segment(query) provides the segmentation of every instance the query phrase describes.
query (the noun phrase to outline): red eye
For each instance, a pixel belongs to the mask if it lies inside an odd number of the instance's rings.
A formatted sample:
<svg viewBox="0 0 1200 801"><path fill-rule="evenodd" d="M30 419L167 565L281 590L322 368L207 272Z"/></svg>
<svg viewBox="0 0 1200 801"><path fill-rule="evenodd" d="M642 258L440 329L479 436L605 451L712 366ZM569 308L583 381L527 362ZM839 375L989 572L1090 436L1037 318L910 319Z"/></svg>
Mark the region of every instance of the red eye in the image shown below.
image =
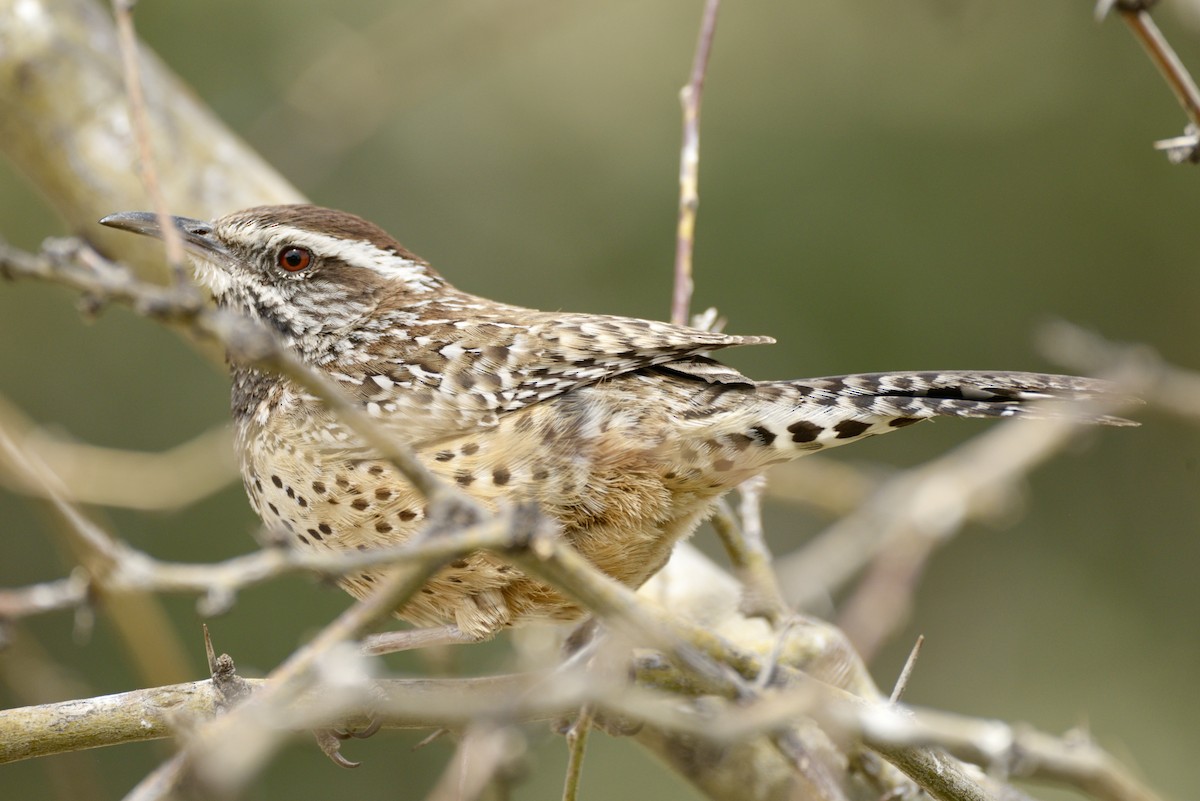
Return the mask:
<svg viewBox="0 0 1200 801"><path fill-rule="evenodd" d="M287 246L280 251L277 257L277 263L279 267L289 272L298 272L308 267L313 259L310 251L304 248L293 246Z"/></svg>

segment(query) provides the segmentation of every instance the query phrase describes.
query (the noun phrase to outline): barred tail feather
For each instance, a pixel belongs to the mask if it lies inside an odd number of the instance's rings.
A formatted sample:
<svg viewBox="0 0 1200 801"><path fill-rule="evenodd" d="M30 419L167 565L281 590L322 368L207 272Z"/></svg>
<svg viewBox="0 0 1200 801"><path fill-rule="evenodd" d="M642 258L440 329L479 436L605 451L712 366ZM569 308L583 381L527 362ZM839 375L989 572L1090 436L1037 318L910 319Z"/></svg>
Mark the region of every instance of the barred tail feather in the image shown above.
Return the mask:
<svg viewBox="0 0 1200 801"><path fill-rule="evenodd" d="M1081 377L1015 372L940 371L930 372L879 373L760 383L755 386L760 400L772 406L767 425L800 450L817 450L892 430L935 417L1001 417L1022 416L1042 418L1080 415L1088 423L1117 426L1138 425L1132 421L1108 414L1096 414L1061 403L1039 403L1043 401L1122 402L1130 400L1108 381Z"/></svg>

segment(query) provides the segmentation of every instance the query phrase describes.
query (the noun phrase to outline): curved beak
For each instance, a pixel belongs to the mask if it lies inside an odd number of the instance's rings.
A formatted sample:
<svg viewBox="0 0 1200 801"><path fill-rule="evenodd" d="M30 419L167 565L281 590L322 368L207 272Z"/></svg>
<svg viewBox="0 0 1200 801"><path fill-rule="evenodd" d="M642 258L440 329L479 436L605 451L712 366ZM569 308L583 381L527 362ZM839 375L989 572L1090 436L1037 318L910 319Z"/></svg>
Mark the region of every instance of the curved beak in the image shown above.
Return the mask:
<svg viewBox="0 0 1200 801"><path fill-rule="evenodd" d="M183 217L175 216L169 218L181 235L185 249L194 254L209 261L224 261L231 260L231 254L218 242L212 236L212 226L209 222ZM119 212L107 216L98 221L102 225L151 237L162 239L163 233L157 215L151 212Z"/></svg>

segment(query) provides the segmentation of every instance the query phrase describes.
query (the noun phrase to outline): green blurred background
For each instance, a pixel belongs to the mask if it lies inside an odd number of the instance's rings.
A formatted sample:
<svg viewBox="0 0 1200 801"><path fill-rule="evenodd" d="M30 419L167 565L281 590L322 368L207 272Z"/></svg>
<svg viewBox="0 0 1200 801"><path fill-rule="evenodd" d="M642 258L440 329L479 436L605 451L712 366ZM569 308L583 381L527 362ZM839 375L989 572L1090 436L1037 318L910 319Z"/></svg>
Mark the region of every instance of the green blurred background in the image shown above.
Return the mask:
<svg viewBox="0 0 1200 801"><path fill-rule="evenodd" d="M1033 344L1039 322L1060 316L1121 340L1145 342L1182 367L1198 367L1200 273L1195 263L1200 172L1168 165L1149 143L1179 133L1184 119L1150 64L1119 21L1095 25L1087 2L726 2L704 101L696 308L717 304L734 332L775 335L779 345L727 354L732 363L758 377L794 377L901 368L1055 369ZM699 0L581 2L577 0L347 0L309 3L140 3L139 32L225 120L314 200L375 219L463 288L525 306L666 317L677 192L680 87L687 76L702 4ZM1196 492L1200 431L1150 411L1141 430L1102 431L1033 476L1024 515L1003 531L973 527L932 562L909 630L872 668L889 687L915 634L928 637L908 700L970 714L1025 721L1052 732L1082 724L1171 798L1192 796L1200 734L1200 544ZM0 285L0 391L38 420L90 442L145 450L166 448L226 420L227 380L169 332L116 309L86 324L66 291L25 283ZM421 797L450 753L444 741L412 754L418 735L387 733L348 749L366 764L354 773L335 769L306 741L290 747L251 790L250 798ZM348 602L340 592L297 576L245 592L232 612L211 622L218 643L248 674L268 669ZM130 542L166 559L213 560L248 551L255 522L237 486L176 515L111 512L105 518ZM161 742L0 767L0 791L7 798L49 797L66 772L83 779L97 799L119 797L169 752ZM140 686L103 614L91 639L76 643L68 615L25 622L20 633L63 666L67 698ZM694 793L628 742L598 736L586 765L584 798L694 798ZM0 587L61 577L66 566L36 505L0 493ZM836 458L907 466L936 455L980 430L979 424L943 423L838 452ZM0 233L19 246L67 231L8 164L0 164ZM516 789L516 799L558 797L564 761L562 741L530 728L530 781ZM779 553L797 547L825 521L772 505L767 525ZM206 673L193 600L174 597L165 602L199 679ZM1200 71L1200 30L1166 4L1158 17L1187 64ZM502 656L459 649L459 664ZM20 703L0 686L0 705Z"/></svg>

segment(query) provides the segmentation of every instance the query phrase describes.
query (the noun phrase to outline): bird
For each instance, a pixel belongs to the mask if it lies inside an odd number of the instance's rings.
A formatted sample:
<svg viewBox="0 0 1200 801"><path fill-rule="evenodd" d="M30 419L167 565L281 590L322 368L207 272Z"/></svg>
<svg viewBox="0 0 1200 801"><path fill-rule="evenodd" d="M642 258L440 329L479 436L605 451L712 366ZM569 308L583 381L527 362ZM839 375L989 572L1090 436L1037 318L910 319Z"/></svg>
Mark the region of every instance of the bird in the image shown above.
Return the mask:
<svg viewBox="0 0 1200 801"><path fill-rule="evenodd" d="M1115 397L1114 386L1099 379L1008 371L904 371L789 380L754 380L708 355L723 348L773 343L771 337L733 335L631 317L532 310L465 293L374 223L352 214L307 204L249 207L209 221L170 217L215 303L272 328L288 351L335 382L361 409L405 443L425 466L491 511L512 504L533 504L556 525L558 535L607 576L635 589L664 566L674 546L710 516L720 496L773 465L940 417L994 418L1062 415L1039 401L1085 401ZM287 377L233 362L231 402L236 448L249 503L268 528L299 549L363 550L411 541L430 515L424 500L389 461L367 446L318 399ZM505 628L535 620L574 621L587 616L578 603L490 552L475 552L447 564L395 613L415 627L448 632L450 641L484 641ZM164 236L157 214L123 211L101 219L103 225L158 238ZM357 598L367 596L383 574L369 568L340 578L339 584ZM1126 425L1131 421L1083 410L1078 413L1097 424Z"/></svg>

